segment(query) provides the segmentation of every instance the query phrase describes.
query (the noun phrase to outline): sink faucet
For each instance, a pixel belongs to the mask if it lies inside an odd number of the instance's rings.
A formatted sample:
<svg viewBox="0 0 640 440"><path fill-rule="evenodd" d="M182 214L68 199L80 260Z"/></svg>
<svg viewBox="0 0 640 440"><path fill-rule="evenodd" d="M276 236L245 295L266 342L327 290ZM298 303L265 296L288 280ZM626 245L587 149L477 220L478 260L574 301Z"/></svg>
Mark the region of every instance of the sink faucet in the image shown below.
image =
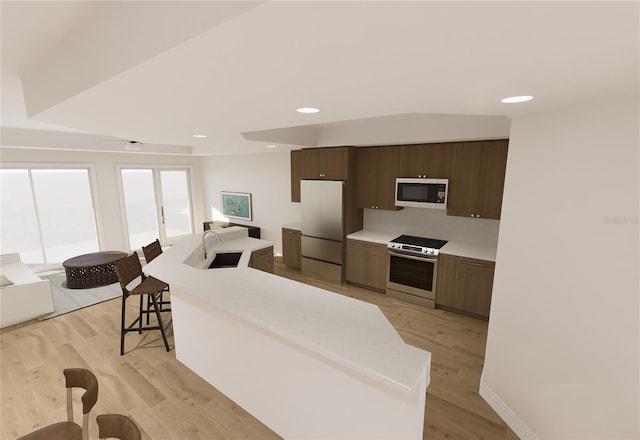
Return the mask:
<svg viewBox="0 0 640 440"><path fill-rule="evenodd" d="M214 230L205 230L202 236L203 250L203 259L206 260L207 258L207 254L206 247L205 238L208 233L210 233L214 234L218 243L222 243L219 234Z"/></svg>

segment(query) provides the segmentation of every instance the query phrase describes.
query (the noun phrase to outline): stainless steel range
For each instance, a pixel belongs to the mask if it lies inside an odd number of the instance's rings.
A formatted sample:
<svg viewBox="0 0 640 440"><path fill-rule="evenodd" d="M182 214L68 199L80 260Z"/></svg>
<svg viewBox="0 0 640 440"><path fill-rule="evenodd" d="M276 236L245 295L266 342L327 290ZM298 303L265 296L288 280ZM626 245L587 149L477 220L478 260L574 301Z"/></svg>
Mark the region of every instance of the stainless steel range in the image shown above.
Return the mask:
<svg viewBox="0 0 640 440"><path fill-rule="evenodd" d="M435 304L437 277L437 268L439 251L448 242L443 240L403 235L389 242L387 246L389 254L389 267L386 288L386 294L392 297L435 309Z"/></svg>

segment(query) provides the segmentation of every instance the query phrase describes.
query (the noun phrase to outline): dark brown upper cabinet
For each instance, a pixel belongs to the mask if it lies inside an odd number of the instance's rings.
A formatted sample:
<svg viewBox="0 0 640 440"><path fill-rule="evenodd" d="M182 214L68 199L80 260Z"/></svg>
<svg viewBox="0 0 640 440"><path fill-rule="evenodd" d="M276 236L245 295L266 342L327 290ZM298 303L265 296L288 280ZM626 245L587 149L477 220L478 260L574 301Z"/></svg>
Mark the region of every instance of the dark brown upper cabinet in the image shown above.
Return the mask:
<svg viewBox="0 0 640 440"><path fill-rule="evenodd" d="M291 202L300 202L300 182L302 174L302 150L292 150L290 155L291 177Z"/></svg>
<svg viewBox="0 0 640 440"><path fill-rule="evenodd" d="M421 177L434 178L448 178L450 171L451 143L436 143L432 144L408 145L400 146L401 166L400 177L412 177L417 178Z"/></svg>
<svg viewBox="0 0 640 440"><path fill-rule="evenodd" d="M351 154L352 147L329 147L327 148L311 148L302 150L302 171L301 178L307 180L349 180L349 159Z"/></svg>
<svg viewBox="0 0 640 440"><path fill-rule="evenodd" d="M395 206L395 179L400 176L401 151L399 147L393 146L384 146L380 147L364 147L356 149L357 199L357 208L396 210L403 209Z"/></svg>
<svg viewBox="0 0 640 440"><path fill-rule="evenodd" d="M447 214L475 218L500 219L508 149L508 140L492 140L488 141L460 142L452 144L447 207Z"/></svg>

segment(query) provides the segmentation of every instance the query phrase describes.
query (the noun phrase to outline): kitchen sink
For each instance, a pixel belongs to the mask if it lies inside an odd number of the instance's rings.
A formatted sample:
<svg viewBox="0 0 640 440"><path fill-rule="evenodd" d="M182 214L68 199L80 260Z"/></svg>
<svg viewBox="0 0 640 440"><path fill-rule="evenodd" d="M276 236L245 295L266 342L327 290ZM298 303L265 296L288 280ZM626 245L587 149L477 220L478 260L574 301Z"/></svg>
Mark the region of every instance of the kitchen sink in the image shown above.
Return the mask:
<svg viewBox="0 0 640 440"><path fill-rule="evenodd" d="M224 252L222 253L216 253L215 257L208 267L210 269L218 268L222 268L237 267L239 261L242 255L242 252Z"/></svg>

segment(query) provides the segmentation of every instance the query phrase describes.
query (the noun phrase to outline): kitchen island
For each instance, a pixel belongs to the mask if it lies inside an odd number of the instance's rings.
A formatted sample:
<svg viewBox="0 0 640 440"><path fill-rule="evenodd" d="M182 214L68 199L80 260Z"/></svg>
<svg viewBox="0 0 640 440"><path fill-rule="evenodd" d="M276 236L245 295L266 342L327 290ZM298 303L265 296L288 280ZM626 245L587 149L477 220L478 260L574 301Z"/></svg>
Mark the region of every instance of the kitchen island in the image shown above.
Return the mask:
<svg viewBox="0 0 640 440"><path fill-rule="evenodd" d="M377 306L250 268L248 264L252 252L273 245L267 241L249 238L245 228L232 227L218 232L219 240L212 234L206 235L207 260L204 259L202 234L187 236L143 268L145 272L170 283L176 358L284 438L422 438L426 391L429 381L430 353L405 344ZM205 269L219 252L243 252L237 268Z"/></svg>

